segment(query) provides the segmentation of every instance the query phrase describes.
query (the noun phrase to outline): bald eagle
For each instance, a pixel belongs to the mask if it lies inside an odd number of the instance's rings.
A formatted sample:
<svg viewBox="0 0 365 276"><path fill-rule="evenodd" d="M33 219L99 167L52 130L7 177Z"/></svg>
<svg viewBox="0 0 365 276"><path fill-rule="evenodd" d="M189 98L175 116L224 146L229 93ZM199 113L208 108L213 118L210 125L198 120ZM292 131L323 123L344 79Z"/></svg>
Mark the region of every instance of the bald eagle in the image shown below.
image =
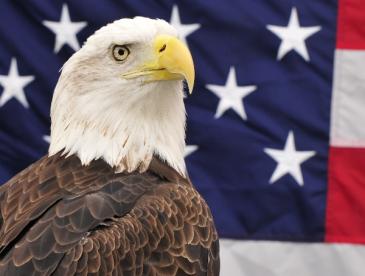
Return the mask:
<svg viewBox="0 0 365 276"><path fill-rule="evenodd" d="M61 75L55 89L51 107L51 141L48 155L15 176L0 188L0 275L219 275L219 247L217 234L209 207L193 186L188 177L184 163L185 131L185 110L183 100L183 79L185 79L190 93L193 87L195 74L192 57L188 49L177 37L176 30L165 21L138 17L131 19L121 19L99 29L86 42L63 66Z"/></svg>

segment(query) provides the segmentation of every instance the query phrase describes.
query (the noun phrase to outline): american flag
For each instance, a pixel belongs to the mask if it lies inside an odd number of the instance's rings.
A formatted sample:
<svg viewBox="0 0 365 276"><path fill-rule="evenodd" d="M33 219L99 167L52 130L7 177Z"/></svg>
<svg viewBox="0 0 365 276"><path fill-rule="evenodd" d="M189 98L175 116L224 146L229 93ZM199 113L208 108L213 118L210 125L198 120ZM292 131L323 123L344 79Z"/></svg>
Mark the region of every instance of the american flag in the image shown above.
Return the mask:
<svg viewBox="0 0 365 276"><path fill-rule="evenodd" d="M113 0L52 0L0 0L0 183L3 183L47 152L50 126L49 109L53 91L62 65L82 44L89 35L102 26L117 19L139 15L165 19L175 26L191 50L195 61L197 76L194 94L185 99L188 113L186 160L192 181L210 205L221 239L222 275L278 275L282 276L303 275L365 275L365 221L365 60L365 0L236 0L226 1L187 0L181 1L159 0L151 1Z"/></svg>

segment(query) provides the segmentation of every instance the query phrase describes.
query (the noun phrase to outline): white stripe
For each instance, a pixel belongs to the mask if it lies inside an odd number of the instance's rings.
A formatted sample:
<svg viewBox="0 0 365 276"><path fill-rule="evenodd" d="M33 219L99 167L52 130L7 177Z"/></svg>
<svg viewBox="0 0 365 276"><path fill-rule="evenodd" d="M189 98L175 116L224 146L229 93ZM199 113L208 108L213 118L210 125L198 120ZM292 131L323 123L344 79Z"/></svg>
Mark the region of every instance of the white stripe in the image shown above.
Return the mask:
<svg viewBox="0 0 365 276"><path fill-rule="evenodd" d="M323 276L365 276L365 246L342 244L302 243L259 241L250 241L230 240L224 239L220 241L221 272L220 276Z"/></svg>
<svg viewBox="0 0 365 276"><path fill-rule="evenodd" d="M365 51L347 50L336 50L335 59L334 79L331 112L331 145L334 146L359 147L365 147Z"/></svg>

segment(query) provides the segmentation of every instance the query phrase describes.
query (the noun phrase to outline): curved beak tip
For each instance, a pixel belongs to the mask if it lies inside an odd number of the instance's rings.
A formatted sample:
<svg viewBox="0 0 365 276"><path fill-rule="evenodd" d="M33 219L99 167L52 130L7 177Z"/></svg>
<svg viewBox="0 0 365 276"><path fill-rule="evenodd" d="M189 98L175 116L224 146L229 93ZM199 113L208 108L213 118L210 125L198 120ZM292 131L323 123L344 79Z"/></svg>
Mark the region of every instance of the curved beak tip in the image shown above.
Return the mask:
<svg viewBox="0 0 365 276"><path fill-rule="evenodd" d="M190 51L186 45L182 41L175 37L167 35L160 35L155 38L155 48L158 53L158 62L161 67L164 68L171 73L180 75L186 80L188 87L189 93L192 94L195 78L195 71L193 59Z"/></svg>
<svg viewBox="0 0 365 276"><path fill-rule="evenodd" d="M187 84L188 88L189 94L192 94L194 86L194 80L190 80L190 81L186 79Z"/></svg>

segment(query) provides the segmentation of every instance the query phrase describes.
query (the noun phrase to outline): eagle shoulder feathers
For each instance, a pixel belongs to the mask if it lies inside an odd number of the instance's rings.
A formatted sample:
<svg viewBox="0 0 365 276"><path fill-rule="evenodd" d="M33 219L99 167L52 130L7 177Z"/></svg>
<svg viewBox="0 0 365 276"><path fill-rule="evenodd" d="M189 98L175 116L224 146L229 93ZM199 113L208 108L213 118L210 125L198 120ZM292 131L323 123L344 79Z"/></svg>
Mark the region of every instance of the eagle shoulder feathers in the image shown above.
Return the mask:
<svg viewBox="0 0 365 276"><path fill-rule="evenodd" d="M143 173L115 174L112 168L102 160L92 161L89 166L83 166L76 156L65 158L59 155L43 158L19 174L1 187L0 275L27 275L31 272L35 275L85 275L89 273L93 275L218 275L219 268L218 245L218 238L209 208L190 183L161 161L154 159L151 163L149 170Z"/></svg>

